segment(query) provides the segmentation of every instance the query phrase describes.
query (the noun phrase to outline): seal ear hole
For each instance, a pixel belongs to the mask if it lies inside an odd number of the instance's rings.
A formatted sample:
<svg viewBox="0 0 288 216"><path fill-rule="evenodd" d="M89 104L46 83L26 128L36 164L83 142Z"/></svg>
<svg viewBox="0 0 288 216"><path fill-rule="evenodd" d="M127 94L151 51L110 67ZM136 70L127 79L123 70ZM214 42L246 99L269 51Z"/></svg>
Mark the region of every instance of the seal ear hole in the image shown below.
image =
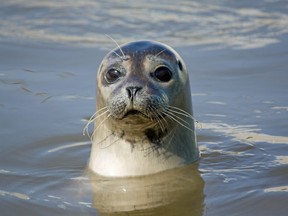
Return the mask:
<svg viewBox="0 0 288 216"><path fill-rule="evenodd" d="M183 71L183 66L180 60L176 61L178 62L178 66L181 71Z"/></svg>

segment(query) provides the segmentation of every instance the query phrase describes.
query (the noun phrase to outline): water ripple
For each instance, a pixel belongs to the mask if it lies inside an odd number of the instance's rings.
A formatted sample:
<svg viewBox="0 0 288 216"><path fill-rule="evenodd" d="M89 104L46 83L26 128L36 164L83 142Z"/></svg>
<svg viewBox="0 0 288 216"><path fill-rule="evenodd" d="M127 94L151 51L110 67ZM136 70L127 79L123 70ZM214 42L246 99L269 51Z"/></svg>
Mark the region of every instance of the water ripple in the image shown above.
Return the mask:
<svg viewBox="0 0 288 216"><path fill-rule="evenodd" d="M158 40L176 46L199 45L207 45L212 48L229 47L236 49L247 49L263 47L280 41L280 36L288 33L288 15L279 11L269 11L259 8L241 8L223 5L215 5L215 3L191 1L172 1L167 4L160 3L156 0L142 1L94 1L90 0L69 2L69 0L59 2L59 1L12 0L1 3L0 28L0 41L7 42L27 42L40 44L47 43L56 45L63 44L74 46L81 46L110 47L114 45L105 34L111 35L120 43L144 38Z"/></svg>

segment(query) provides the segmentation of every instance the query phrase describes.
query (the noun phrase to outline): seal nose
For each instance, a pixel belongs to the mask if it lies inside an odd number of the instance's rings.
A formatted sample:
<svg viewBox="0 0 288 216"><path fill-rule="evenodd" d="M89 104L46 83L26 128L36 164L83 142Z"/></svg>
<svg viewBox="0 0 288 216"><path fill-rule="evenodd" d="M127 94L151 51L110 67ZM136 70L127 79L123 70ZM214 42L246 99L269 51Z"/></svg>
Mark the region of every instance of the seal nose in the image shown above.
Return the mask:
<svg viewBox="0 0 288 216"><path fill-rule="evenodd" d="M139 92L142 88L142 87L135 86L131 86L126 88L127 94L129 99L133 99L136 95L138 91Z"/></svg>

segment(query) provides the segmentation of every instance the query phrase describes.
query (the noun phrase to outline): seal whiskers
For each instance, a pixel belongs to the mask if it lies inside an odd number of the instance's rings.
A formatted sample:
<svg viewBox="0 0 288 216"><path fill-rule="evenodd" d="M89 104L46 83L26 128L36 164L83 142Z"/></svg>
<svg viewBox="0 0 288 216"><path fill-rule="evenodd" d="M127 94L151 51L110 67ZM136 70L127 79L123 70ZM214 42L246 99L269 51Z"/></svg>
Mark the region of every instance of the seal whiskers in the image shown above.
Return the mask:
<svg viewBox="0 0 288 216"><path fill-rule="evenodd" d="M169 119L170 118L171 120L175 120L174 121L188 130L194 133L195 131L190 128L191 127L192 127L189 122L186 121L172 112L169 112L169 110L167 111L165 111L165 113Z"/></svg>
<svg viewBox="0 0 288 216"><path fill-rule="evenodd" d="M83 129L83 135L87 134L89 138L90 137L93 135L93 134L90 136L89 132L89 128L90 124L95 122L96 119L108 113L109 112L108 107L104 107L94 113L89 119L86 124L84 128ZM101 111L105 110L104 111L104 112ZM100 113L101 112L103 113Z"/></svg>
<svg viewBox="0 0 288 216"><path fill-rule="evenodd" d="M172 116L176 118L181 122L189 127L190 125L191 127L191 122L189 122L176 114L170 110L168 110L164 113L167 114L169 114L169 116Z"/></svg>
<svg viewBox="0 0 288 216"><path fill-rule="evenodd" d="M197 124L198 122L199 121L194 118L196 117L194 117L189 113L184 110L177 107L172 106L168 106L169 110L172 112L188 117L195 121Z"/></svg>
<svg viewBox="0 0 288 216"><path fill-rule="evenodd" d="M167 50L165 49L162 50L155 55L149 57L150 60L155 61L158 56L165 51Z"/></svg>
<svg viewBox="0 0 288 216"><path fill-rule="evenodd" d="M164 122L165 123L167 128L168 124L165 118L161 114L154 106L150 105L149 107L152 113L152 115L154 116L149 118L153 121L155 119L160 128L163 133L165 133L165 127ZM162 122L163 119L164 123Z"/></svg>
<svg viewBox="0 0 288 216"><path fill-rule="evenodd" d="M93 143L93 139L94 135L98 128L100 128L100 125L101 127L103 123L110 117L111 117L111 116L110 112L98 125L96 124L94 125L97 125L96 129L95 127L91 136L91 140ZM105 113L107 113L106 111Z"/></svg>
<svg viewBox="0 0 288 216"><path fill-rule="evenodd" d="M122 55L121 57L117 52L113 50L112 52L117 55L120 59L124 61L127 60L128 60L128 59L124 53L120 46L116 41L117 40L115 40L110 36L106 34L105 35L113 41L119 49Z"/></svg>

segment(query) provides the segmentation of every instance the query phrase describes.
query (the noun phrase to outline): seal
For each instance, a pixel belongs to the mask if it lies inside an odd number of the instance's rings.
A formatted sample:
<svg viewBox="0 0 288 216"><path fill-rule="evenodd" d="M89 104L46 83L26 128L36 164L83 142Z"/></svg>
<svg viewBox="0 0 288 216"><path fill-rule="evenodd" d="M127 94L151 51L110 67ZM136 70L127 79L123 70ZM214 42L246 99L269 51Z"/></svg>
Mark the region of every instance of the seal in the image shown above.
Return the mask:
<svg viewBox="0 0 288 216"><path fill-rule="evenodd" d="M96 111L89 121L95 123L92 138L92 146L89 167L93 172L103 176L118 177L149 175L195 162L199 159L199 151L197 146L192 107L189 79L186 67L183 60L175 50L165 44L153 41L136 41L119 46L107 54L101 62L97 75Z"/></svg>

